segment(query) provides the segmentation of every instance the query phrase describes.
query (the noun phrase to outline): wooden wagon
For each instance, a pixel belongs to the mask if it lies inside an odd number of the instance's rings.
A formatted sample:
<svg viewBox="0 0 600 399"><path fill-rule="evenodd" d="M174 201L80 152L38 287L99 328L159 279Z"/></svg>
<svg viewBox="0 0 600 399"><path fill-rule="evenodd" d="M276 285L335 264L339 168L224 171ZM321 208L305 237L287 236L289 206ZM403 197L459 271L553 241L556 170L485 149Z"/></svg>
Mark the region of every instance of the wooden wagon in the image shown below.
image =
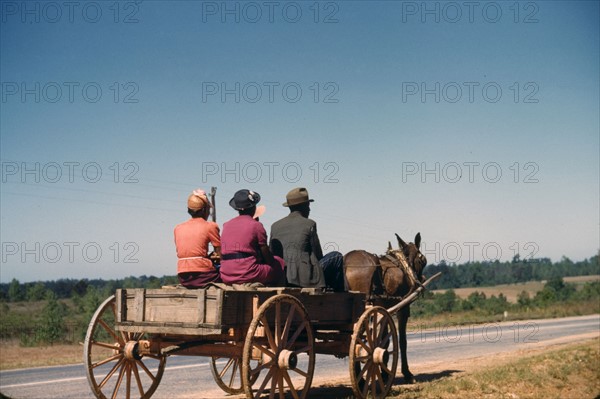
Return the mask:
<svg viewBox="0 0 600 399"><path fill-rule="evenodd" d="M349 358L350 380L355 396L382 398L388 394L396 374L398 359L398 341L396 328L391 315L416 297L416 293L389 309L378 306L368 306L365 294L355 292L331 293L318 289L282 288L237 288L218 284L205 289L191 290L180 288L146 289L120 289L97 308L89 325L84 345L84 359L88 381L97 398L135 397L150 398L159 385L168 355L210 356L213 376L219 387L229 394L245 393L247 398L258 398L264 395L283 397L287 391L294 398L306 398L311 385L317 353Z"/></svg>

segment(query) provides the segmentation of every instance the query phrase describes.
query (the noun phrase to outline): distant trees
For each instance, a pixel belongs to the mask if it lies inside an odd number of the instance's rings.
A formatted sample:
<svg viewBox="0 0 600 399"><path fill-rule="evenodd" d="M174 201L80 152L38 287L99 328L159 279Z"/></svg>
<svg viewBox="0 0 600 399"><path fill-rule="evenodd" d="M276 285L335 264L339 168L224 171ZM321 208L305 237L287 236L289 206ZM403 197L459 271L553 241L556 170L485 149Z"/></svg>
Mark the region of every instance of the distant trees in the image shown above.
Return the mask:
<svg viewBox="0 0 600 399"><path fill-rule="evenodd" d="M521 282L547 280L571 276L600 274L600 266L598 262L598 255L597 255L583 261L575 263L568 258L564 257L558 262L553 263L547 258L543 258L527 260L522 259L518 256L514 256L511 262L470 262L458 265L448 265L444 260L436 265L428 265L423 272L427 275L432 275L438 272L442 272L442 276L431 284L431 289L441 289L469 287L492 286L502 284L511 284Z"/></svg>
<svg viewBox="0 0 600 399"><path fill-rule="evenodd" d="M55 281L20 283L18 279L14 279L9 283L0 284L0 301L16 302L27 301L39 301L45 298L47 291L51 291L56 295L57 299L64 299L74 297L83 297L91 287L101 294L105 298L113 294L117 288L160 288L160 286L178 284L178 280L176 276L167 276L159 277L143 275L139 277L130 276L123 279L109 280L94 279L94 280L83 279L79 280L75 279L60 279Z"/></svg>
<svg viewBox="0 0 600 399"><path fill-rule="evenodd" d="M22 301L25 297L23 289L20 283L17 279L13 278L11 282L8 287L8 300L11 302L15 302Z"/></svg>
<svg viewBox="0 0 600 399"><path fill-rule="evenodd" d="M532 299L527 291L522 291L517 297L517 303L512 305L502 293L497 296L486 297L485 293L476 291L472 293L465 299L459 298L451 288L442 293L435 293L427 292L423 298L411 305L411 312L416 316L421 316L464 311L475 311L481 314L490 315L499 315L508 310L519 310L531 308L537 308L542 309L557 304L578 303L588 301L592 307L600 308L600 282L596 281L586 283L580 290L576 290L575 285L564 282L562 278L552 278L546 283L541 291L537 292Z"/></svg>

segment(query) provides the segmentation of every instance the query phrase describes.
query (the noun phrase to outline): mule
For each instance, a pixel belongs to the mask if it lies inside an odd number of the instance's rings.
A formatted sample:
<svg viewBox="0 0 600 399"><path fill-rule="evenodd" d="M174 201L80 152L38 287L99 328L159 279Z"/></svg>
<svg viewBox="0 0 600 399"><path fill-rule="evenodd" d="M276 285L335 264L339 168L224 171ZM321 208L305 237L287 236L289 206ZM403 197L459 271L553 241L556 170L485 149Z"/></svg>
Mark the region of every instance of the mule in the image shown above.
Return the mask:
<svg viewBox="0 0 600 399"><path fill-rule="evenodd" d="M427 263L427 259L420 251L421 236L418 232L413 243L406 243L396 233L399 249L393 249L390 242L385 256L377 256L363 250L355 250L344 255L344 270L350 291L357 291L367 294L368 300L374 304L389 307L398 302L398 297L404 297L412 292L423 280L423 270ZM407 342L406 331L408 319L410 315L410 305L401 309L398 313L398 325L399 343L401 354L401 372L408 383L414 383L414 377L409 369L406 352L407 348Z"/></svg>

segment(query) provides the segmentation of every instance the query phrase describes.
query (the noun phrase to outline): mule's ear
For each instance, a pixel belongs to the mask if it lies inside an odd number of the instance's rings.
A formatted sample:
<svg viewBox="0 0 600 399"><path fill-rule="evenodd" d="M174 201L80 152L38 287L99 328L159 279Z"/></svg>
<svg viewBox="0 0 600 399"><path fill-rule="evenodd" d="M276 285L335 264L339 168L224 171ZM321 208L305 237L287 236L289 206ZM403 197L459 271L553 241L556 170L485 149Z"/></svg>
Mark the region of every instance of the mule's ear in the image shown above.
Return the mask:
<svg viewBox="0 0 600 399"><path fill-rule="evenodd" d="M393 249L390 241L388 241L388 252L392 251Z"/></svg>
<svg viewBox="0 0 600 399"><path fill-rule="evenodd" d="M415 237L415 241L414 242L418 250L419 248L420 250L421 237L420 232L418 232Z"/></svg>
<svg viewBox="0 0 600 399"><path fill-rule="evenodd" d="M402 240L398 234L395 234L396 237L398 241L399 247L401 249L402 249L408 245Z"/></svg>

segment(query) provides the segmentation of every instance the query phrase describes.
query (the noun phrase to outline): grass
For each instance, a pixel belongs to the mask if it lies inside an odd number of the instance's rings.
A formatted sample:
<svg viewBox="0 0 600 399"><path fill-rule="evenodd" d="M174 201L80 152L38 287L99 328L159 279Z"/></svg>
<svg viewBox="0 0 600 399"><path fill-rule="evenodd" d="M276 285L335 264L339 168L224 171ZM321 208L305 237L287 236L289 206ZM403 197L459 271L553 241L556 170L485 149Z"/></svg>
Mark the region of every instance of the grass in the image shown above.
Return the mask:
<svg viewBox="0 0 600 399"><path fill-rule="evenodd" d="M393 388L390 398L414 399L419 398L440 398L444 399L480 398L597 398L600 394L600 341L595 339L589 342L571 345L564 348L548 351L542 354L532 355L509 361L502 364L480 368L476 371L456 374L433 381L418 383L411 387L401 386Z"/></svg>
<svg viewBox="0 0 600 399"><path fill-rule="evenodd" d="M17 340L12 341L3 341L0 345L0 370L4 370L24 368L82 363L83 353L83 347L80 345L66 344L37 347L22 347Z"/></svg>

